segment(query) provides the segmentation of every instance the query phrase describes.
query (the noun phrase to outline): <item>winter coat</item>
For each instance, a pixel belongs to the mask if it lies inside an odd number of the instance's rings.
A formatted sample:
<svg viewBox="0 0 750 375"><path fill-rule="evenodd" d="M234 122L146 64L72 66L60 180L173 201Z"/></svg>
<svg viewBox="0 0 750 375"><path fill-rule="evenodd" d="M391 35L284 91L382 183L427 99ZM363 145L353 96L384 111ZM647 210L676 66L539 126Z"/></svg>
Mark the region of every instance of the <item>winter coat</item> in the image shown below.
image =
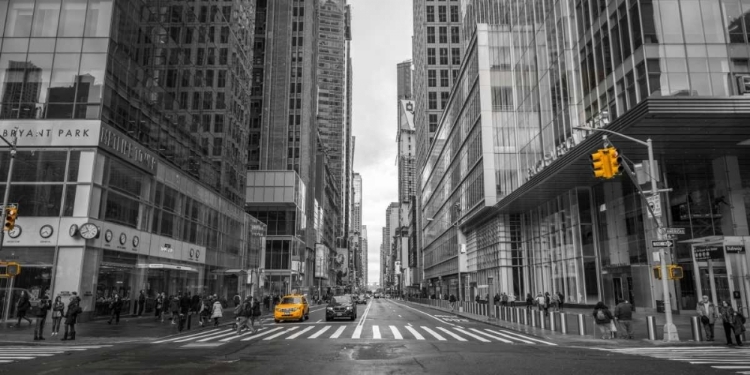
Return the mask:
<svg viewBox="0 0 750 375"><path fill-rule="evenodd" d="M65 314L65 324L70 325L76 324L77 320L77 317L82 311L76 299L69 304L67 310Z"/></svg>
<svg viewBox="0 0 750 375"><path fill-rule="evenodd" d="M110 307L112 310L119 313L121 311L123 304L122 299L118 298L116 298L111 302Z"/></svg>
<svg viewBox="0 0 750 375"><path fill-rule="evenodd" d="M52 309L53 313L52 316L53 318L58 317L62 318L64 312L65 306L63 302L57 302L53 304ZM54 316L57 315L59 316Z"/></svg>
<svg viewBox="0 0 750 375"><path fill-rule="evenodd" d="M212 319L217 318L221 318L223 315L223 309L222 305L220 301L217 301L213 303L211 317Z"/></svg>
<svg viewBox="0 0 750 375"><path fill-rule="evenodd" d="M599 319L598 314L599 309L594 309L593 314L595 321L596 324L608 324L612 321L613 317L613 316L609 309L605 307L606 308L600 309L603 311L604 315L604 319Z"/></svg>
<svg viewBox="0 0 750 375"><path fill-rule="evenodd" d="M155 308L158 310L162 310L163 308L163 298L160 296L159 295L156 299L156 304Z"/></svg>
<svg viewBox="0 0 750 375"><path fill-rule="evenodd" d="M714 324L719 315L716 306L710 301L705 305L703 301L699 301L697 305L696 310L699 317L707 316L709 320L709 324ZM708 309L705 309L707 305Z"/></svg>
<svg viewBox="0 0 750 375"><path fill-rule="evenodd" d="M169 307L171 312L179 312L180 307L180 303L179 299L175 298L172 298L169 302Z"/></svg>
<svg viewBox="0 0 750 375"><path fill-rule="evenodd" d="M36 316L40 318L46 317L51 306L50 302L48 298L45 297L40 300L39 305Z"/></svg>
<svg viewBox="0 0 750 375"><path fill-rule="evenodd" d="M17 305L17 312L19 313L23 313L23 316L31 306L29 298L23 298L21 299L20 299Z"/></svg>
<svg viewBox="0 0 750 375"><path fill-rule="evenodd" d="M614 317L620 320L628 321L632 320L632 306L630 303L620 302L615 308Z"/></svg>

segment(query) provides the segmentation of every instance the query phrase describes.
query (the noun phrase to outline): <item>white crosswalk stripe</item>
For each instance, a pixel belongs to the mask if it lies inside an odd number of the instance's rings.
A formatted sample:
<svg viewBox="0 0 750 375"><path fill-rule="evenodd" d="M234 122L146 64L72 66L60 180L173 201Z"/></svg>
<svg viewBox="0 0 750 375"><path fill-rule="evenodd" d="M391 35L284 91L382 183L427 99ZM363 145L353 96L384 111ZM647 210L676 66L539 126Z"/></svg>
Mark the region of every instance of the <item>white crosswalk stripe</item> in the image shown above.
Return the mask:
<svg viewBox="0 0 750 375"><path fill-rule="evenodd" d="M159 340L153 342L166 344L175 343L194 343L195 347L206 346L213 343L217 346L228 343L234 340L247 341L258 339L265 341L277 340L318 339L395 340L446 341L516 344L526 344L533 345L540 344L555 345L555 344L514 332L508 331L501 328L495 329L488 329L466 328L457 326L443 327L384 325L371 324L359 325L339 325L341 326L312 324L308 325L269 326L261 327L259 332L254 333L249 330L237 336L236 330L226 329L219 329Z"/></svg>
<svg viewBox="0 0 750 375"><path fill-rule="evenodd" d="M645 356L656 358L688 363L698 365L710 366L712 368L726 370L734 370L739 374L750 374L750 349L735 347L704 346L700 347L661 347L609 349L598 348L601 350L623 354Z"/></svg>
<svg viewBox="0 0 750 375"><path fill-rule="evenodd" d="M87 346L8 346L0 347L0 364L10 363L25 360L30 360L41 357L50 357L68 352L82 352L84 351L110 347L113 345L91 345Z"/></svg>

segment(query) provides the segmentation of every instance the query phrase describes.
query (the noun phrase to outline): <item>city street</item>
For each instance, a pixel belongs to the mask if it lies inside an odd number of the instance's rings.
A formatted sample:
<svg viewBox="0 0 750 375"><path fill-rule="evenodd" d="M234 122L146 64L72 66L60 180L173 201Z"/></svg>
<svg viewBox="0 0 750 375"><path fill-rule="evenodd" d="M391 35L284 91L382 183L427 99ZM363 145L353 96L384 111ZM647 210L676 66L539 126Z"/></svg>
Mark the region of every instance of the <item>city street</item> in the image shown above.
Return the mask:
<svg viewBox="0 0 750 375"><path fill-rule="evenodd" d="M686 374L732 373L712 368L705 359L695 365L676 357L691 349L676 351L674 356L669 355L669 348L662 348L656 352L571 346L464 319L402 301L386 299L373 299L366 305L358 305L358 320L325 322L324 305L311 306L310 320L301 323L293 322L275 323L267 321L258 333L244 332L239 336L227 326L123 344L82 346L55 342L50 346L4 346L0 349L1 373L40 373L51 374L86 373L109 374L144 373L158 374L281 373L354 374L410 374L414 373L449 374L533 373L578 374L630 374L636 371L642 374L678 373ZM733 361L728 357L732 352L739 355L735 361L744 360L745 350L716 348L712 354L721 356L724 363ZM708 355L702 350L702 359ZM718 353L723 350L730 354Z"/></svg>

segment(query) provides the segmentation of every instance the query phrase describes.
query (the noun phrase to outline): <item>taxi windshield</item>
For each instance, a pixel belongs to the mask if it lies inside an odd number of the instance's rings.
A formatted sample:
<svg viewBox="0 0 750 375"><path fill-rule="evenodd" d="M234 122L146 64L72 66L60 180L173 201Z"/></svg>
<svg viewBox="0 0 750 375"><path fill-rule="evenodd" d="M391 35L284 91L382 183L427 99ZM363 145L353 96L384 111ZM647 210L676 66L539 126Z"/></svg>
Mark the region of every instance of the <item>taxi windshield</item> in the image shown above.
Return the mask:
<svg viewBox="0 0 750 375"><path fill-rule="evenodd" d="M303 302L302 301L300 297L285 297L281 300L281 304L300 304Z"/></svg>

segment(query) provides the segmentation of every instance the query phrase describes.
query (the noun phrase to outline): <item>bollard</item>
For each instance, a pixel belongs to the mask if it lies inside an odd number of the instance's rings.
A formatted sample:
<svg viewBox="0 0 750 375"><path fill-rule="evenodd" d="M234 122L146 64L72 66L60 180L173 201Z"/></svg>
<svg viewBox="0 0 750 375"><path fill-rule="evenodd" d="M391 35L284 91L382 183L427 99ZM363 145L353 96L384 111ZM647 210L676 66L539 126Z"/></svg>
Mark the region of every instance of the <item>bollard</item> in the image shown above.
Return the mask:
<svg viewBox="0 0 750 375"><path fill-rule="evenodd" d="M578 314L578 325L579 335L581 336L585 336L586 334L585 316L582 314Z"/></svg>
<svg viewBox="0 0 750 375"><path fill-rule="evenodd" d="M533 327L536 327L537 325L537 315L535 311L533 311L531 315L531 324L529 324Z"/></svg>
<svg viewBox="0 0 750 375"><path fill-rule="evenodd" d="M561 333L566 334L568 333L568 330L567 317L566 313L559 313L560 317L560 325Z"/></svg>
<svg viewBox="0 0 750 375"><path fill-rule="evenodd" d="M546 329L546 319L545 312L543 311L539 311L539 327L542 329Z"/></svg>
<svg viewBox="0 0 750 375"><path fill-rule="evenodd" d="M552 331L556 331L556 315L560 315L554 312L551 312L550 315L550 322L549 329Z"/></svg>
<svg viewBox="0 0 750 375"><path fill-rule="evenodd" d="M695 342L698 342L703 341L701 338L702 325L701 324L698 316L691 316L691 321L692 337Z"/></svg>
<svg viewBox="0 0 750 375"><path fill-rule="evenodd" d="M499 320L501 319L500 314L501 309L500 306L495 306L495 318Z"/></svg>
<svg viewBox="0 0 750 375"><path fill-rule="evenodd" d="M518 323L518 309L514 309L516 308L512 309L512 322L514 323Z"/></svg>
<svg viewBox="0 0 750 375"><path fill-rule="evenodd" d="M652 340L656 340L656 321L654 316L647 316L647 329L648 339L654 341Z"/></svg>

